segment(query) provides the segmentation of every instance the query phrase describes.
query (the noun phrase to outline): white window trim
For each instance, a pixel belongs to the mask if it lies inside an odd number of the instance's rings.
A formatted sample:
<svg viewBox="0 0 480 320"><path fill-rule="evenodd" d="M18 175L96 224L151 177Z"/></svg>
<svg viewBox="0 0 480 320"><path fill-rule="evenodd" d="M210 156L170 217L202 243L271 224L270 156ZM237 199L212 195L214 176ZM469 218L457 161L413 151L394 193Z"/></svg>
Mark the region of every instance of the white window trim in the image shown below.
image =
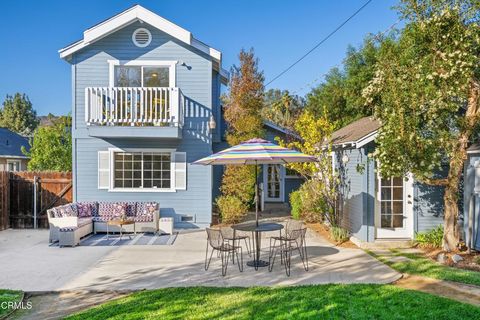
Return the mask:
<svg viewBox="0 0 480 320"><path fill-rule="evenodd" d="M108 60L109 68L109 86L113 88L115 81L115 72L114 70L115 66L123 65L124 66L142 66L169 67L169 87L176 87L176 65L179 61L155 60ZM143 73L142 75L142 82L143 80Z"/></svg>
<svg viewBox="0 0 480 320"><path fill-rule="evenodd" d="M10 172L9 168L9 164L12 163L18 163L18 170L16 171L10 171L13 172L17 172L22 171L21 165L21 160L13 159L7 159L6 163L7 165L6 171L9 171Z"/></svg>
<svg viewBox="0 0 480 320"><path fill-rule="evenodd" d="M175 149L144 148L124 148L126 149L118 148L109 148L108 150L110 153L110 186L107 192L142 192L146 193L165 192L169 193L173 192L177 192L175 188L175 167L172 160L174 159ZM171 163L170 170L171 174L170 179L171 181L169 189L149 188L115 188L114 185L114 152L137 152L170 153L171 155Z"/></svg>

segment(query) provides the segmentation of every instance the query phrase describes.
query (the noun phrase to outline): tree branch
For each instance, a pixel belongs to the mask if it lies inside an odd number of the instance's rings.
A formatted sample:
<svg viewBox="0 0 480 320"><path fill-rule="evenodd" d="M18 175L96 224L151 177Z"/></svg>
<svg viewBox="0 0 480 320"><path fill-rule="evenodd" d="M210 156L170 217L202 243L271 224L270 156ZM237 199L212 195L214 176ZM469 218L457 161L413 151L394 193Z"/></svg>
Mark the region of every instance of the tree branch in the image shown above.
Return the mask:
<svg viewBox="0 0 480 320"><path fill-rule="evenodd" d="M418 178L418 181L431 186L447 186L448 184L448 180L447 178L437 179L422 177L423 178Z"/></svg>

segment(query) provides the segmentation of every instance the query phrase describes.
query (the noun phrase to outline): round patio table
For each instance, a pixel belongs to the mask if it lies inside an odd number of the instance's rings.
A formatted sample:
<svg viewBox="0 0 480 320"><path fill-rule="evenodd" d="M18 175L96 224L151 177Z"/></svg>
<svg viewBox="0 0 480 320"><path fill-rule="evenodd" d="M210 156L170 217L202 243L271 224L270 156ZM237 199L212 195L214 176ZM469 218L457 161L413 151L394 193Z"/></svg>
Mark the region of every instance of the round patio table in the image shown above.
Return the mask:
<svg viewBox="0 0 480 320"><path fill-rule="evenodd" d="M281 231L284 227L282 224L273 222L259 222L258 225L254 222L250 222L246 223L243 223L232 225L235 240L235 232L238 231L252 232L253 246L256 248L253 250L254 258L252 261L247 262L247 266L254 267L257 271L259 267L265 267L269 265L269 261L260 260L261 234L262 232L266 232L279 231L281 237Z"/></svg>

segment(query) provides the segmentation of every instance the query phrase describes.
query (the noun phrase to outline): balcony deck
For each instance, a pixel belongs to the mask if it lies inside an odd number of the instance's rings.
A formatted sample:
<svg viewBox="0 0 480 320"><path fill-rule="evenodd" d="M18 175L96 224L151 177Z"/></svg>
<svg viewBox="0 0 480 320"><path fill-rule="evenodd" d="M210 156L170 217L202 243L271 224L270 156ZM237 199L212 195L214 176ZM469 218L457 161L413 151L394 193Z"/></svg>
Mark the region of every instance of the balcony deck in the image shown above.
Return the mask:
<svg viewBox="0 0 480 320"><path fill-rule="evenodd" d="M184 98L181 89L174 87L88 87L85 90L85 119L89 135L94 137L107 138L139 137L166 138L180 139L184 120Z"/></svg>

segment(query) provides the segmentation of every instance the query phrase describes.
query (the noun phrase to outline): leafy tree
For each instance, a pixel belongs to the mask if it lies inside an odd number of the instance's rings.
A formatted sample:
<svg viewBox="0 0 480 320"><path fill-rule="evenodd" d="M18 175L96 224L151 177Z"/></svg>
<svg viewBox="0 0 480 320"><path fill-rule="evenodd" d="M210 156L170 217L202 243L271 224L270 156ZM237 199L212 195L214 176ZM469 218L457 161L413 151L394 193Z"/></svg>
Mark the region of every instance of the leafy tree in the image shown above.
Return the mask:
<svg viewBox="0 0 480 320"><path fill-rule="evenodd" d="M240 66L232 68L231 73L230 88L228 96L224 97L225 119L228 125L226 136L227 142L232 146L252 138L264 136L261 112L264 104L263 87L264 78L263 73L258 70L258 61L255 57L252 49L248 52L242 50L239 55ZM225 203L226 204L235 202L232 196L238 198L245 204L249 206L253 203L255 177L254 179L254 166L244 166L232 165L226 166L223 177L221 189L222 193L221 197L230 196L229 201L217 200L217 204ZM220 205L219 210L226 212L226 207L223 211Z"/></svg>
<svg viewBox="0 0 480 320"><path fill-rule="evenodd" d="M380 162L380 173L384 176L401 176L411 172L419 180L427 184L445 187L444 202L444 225L443 248L448 251L455 249L459 241L458 226L458 208L459 186L468 144L478 134L480 115L480 30L478 22L480 17L480 2L472 0L455 1L425 0L402 0L398 8L406 21L406 25L397 42L390 41L384 44L377 64L375 76L364 91L364 97L369 105L375 108L375 116L380 119L382 124L377 141L378 146L374 155ZM449 163L448 176L438 178L435 174L443 163Z"/></svg>
<svg viewBox="0 0 480 320"><path fill-rule="evenodd" d="M31 159L28 164L28 169L32 171L72 171L72 148L71 125L72 120L70 115L54 119L52 125L39 127L35 132L30 142L31 147L28 153L23 147L22 152Z"/></svg>
<svg viewBox="0 0 480 320"><path fill-rule="evenodd" d="M8 95L3 103L3 107L0 111L0 127L4 127L22 135L31 135L38 125L39 122L37 118L35 110L32 108L32 104L29 99L25 94L17 93L13 96Z"/></svg>
<svg viewBox="0 0 480 320"><path fill-rule="evenodd" d="M361 93L366 84L373 78L378 54L381 46L381 37L374 37L370 34L364 41L363 45L358 48L348 47L346 57L342 64L342 68L332 68L325 77L325 81L308 93L307 98L306 108L316 116L321 117L327 116L325 111L328 111L328 117L334 124L336 130L359 118L372 115L372 109L365 106L364 100Z"/></svg>
<svg viewBox="0 0 480 320"><path fill-rule="evenodd" d="M264 107L262 110L262 115L263 119L270 121L284 128L293 129L295 121L298 117L303 109L305 102L304 98L297 95L291 95L288 90L270 89L265 94L265 102Z"/></svg>
<svg viewBox="0 0 480 320"><path fill-rule="evenodd" d="M327 220L331 226L339 226L340 221L340 217L335 209L337 194L338 179L333 171L330 153L331 149L327 142L329 141L334 128L334 124L325 117L316 118L311 112L305 111L299 117L295 123L295 132L299 135L300 139L290 139L289 141L279 140L280 145L290 148L298 150L306 154L313 155L317 158L317 162L295 163L289 164L288 167L296 171L308 180L300 187L299 194L302 204L302 216L308 220Z"/></svg>

